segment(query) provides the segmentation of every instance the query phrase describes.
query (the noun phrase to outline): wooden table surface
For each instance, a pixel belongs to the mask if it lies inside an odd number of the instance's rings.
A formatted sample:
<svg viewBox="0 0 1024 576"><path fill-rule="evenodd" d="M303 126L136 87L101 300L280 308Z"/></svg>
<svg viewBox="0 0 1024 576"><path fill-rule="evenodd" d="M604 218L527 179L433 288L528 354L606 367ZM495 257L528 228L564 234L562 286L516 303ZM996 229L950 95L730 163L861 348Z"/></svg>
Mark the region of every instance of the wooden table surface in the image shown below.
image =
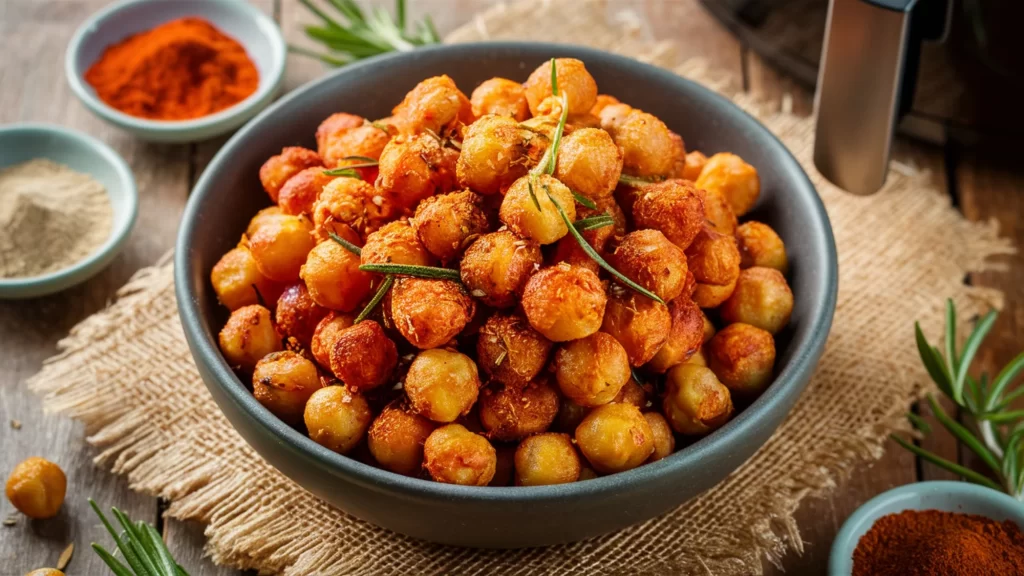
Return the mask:
<svg viewBox="0 0 1024 576"><path fill-rule="evenodd" d="M151 264L173 246L178 219L194 181L225 139L190 145L158 145L142 143L98 120L73 97L64 79L63 54L72 32L87 16L107 4L108 0L0 0L0 124L28 121L52 122L85 131L107 142L125 157L135 173L141 196L139 219L126 249L110 267L89 282L55 296L35 300L0 303L0 472L5 476L18 461L35 454L58 462L68 475L69 492L62 514L54 520L35 523L17 515L14 526L0 526L0 576L17 576L37 567L52 566L71 541L78 547L67 574L96 575L108 573L88 543L110 541L87 507L86 496L126 511L130 516L156 523L179 562L196 576L238 574L235 570L216 566L202 556L202 527L161 518L162 504L156 499L130 491L124 479L94 466L81 424L41 412L39 400L26 390L24 383L55 350L57 341L76 323L104 307L135 270ZM810 112L810 95L774 71L702 11L693 16L692 0L610 0L609 18L627 7L635 11L654 38L685 39L679 50L708 58L715 65L742 78L745 89L772 95L791 94L798 114ZM1008 171L996 152L964 151L953 146L930 148L900 142L901 155L933 170L956 206L971 220L998 219L1003 233L1021 244L1024 232L1018 216L1024 213L1024 174ZM883 459L856 470L826 498L805 500L797 515L805 547L804 555L788 554L781 567L789 574L824 574L830 543L843 520L864 501L891 487L924 479L949 478L948 474L898 448L891 445ZM1011 359L1024 339L1024 256L1007 257L1008 271L973 275L966 281L1005 290L1007 307L979 357L989 371ZM443 36L495 0L410 0L410 17L431 14ZM300 21L307 17L298 0L252 0L280 23L290 41L301 37ZM291 89L323 73L319 63L290 55L287 88ZM926 444L949 459L958 460L957 447L949 436L937 434ZM14 510L5 499L0 504L0 517L7 518ZM769 574L782 574L776 567L766 566ZM390 0L374 0L368 4L391 4Z"/></svg>

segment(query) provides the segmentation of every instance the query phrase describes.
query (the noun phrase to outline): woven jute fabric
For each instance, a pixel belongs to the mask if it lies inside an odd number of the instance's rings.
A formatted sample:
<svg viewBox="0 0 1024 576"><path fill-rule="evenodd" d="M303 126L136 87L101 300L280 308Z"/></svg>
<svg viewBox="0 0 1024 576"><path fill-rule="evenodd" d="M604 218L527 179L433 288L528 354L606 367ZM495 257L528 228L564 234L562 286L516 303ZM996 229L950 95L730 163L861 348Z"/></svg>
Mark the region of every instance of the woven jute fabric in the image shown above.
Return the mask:
<svg viewBox="0 0 1024 576"><path fill-rule="evenodd" d="M670 513L637 526L585 542L542 549L486 551L432 545L389 532L353 518L316 499L269 466L236 433L216 407L195 370L176 313L171 266L166 261L138 273L110 307L79 324L29 385L45 396L45 406L84 421L99 462L128 477L132 488L169 499L170 516L207 523L208 551L217 563L292 575L408 574L509 575L546 574L711 574L731 576L761 574L763 563L804 549L793 514L802 499L833 489L850 471L880 457L888 433L899 428L907 405L919 396L926 382L914 345L912 323L919 319L927 333L938 334L943 301L951 296L968 315L998 304L999 294L963 285L965 273L992 268L991 256L1011 251L992 224L967 223L952 207L932 175L897 161L884 189L868 199L845 194L822 179L810 162L813 122L748 95L730 93L731 79L717 76L699 61L674 63L671 44L645 42L629 17L619 26L607 25L605 2L551 1L495 7L452 35L450 41L508 38L555 40L601 47L664 66L728 94L781 138L809 172L826 206L837 239L840 275L839 301L827 347L817 371L794 410L759 452L718 486Z"/></svg>

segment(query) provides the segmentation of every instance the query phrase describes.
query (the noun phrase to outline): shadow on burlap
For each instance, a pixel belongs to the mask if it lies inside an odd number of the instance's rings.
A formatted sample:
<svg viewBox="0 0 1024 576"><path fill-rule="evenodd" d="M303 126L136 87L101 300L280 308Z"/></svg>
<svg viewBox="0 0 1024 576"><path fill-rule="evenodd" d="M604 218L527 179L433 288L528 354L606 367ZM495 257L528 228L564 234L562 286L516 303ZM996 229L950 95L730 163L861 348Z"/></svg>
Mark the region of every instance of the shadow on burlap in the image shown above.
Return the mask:
<svg viewBox="0 0 1024 576"><path fill-rule="evenodd" d="M814 179L832 221L839 253L840 291L832 332L818 370L790 416L752 459L713 489L667 515L614 534L571 545L514 551L482 551L438 546L409 539L356 520L314 498L270 467L236 434L214 404L194 368L176 313L171 267L166 261L138 273L111 307L79 324L29 385L46 396L46 406L85 422L100 462L129 477L132 488L170 499L170 516L207 523L208 550L217 563L293 575L410 574L714 574L732 576L762 573L761 560L778 561L786 552L804 549L793 514L802 499L829 491L855 467L880 458L887 433L901 427L901 416L927 380L915 353L912 324L918 318L929 335L940 331L943 300L950 296L967 315L998 304L999 294L963 285L966 272L991 269L990 256L1011 252L992 224L968 223L956 212L931 175L897 162L884 190L868 199L846 195L823 180L810 163L813 123L746 96L730 93L730 78L715 77L698 60L675 66L671 44L645 42L626 25L622 30L607 26L604 3L565 0L501 6L481 15L448 39L458 42L486 39L555 39L623 53L665 67L733 96L741 106L755 114L786 143Z"/></svg>

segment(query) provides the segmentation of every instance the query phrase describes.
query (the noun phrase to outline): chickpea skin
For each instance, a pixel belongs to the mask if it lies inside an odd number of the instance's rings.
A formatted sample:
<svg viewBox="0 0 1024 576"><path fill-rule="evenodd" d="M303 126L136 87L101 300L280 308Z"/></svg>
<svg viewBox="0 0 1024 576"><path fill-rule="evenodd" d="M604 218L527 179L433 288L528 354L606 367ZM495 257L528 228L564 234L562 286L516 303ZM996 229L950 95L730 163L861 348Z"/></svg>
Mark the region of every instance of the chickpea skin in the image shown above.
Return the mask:
<svg viewBox="0 0 1024 576"><path fill-rule="evenodd" d="M409 476L417 475L421 469L424 456L424 442L437 425L404 406L402 401L395 401L385 407L369 428L368 437L368 448L378 464L389 471Z"/></svg>
<svg viewBox="0 0 1024 576"><path fill-rule="evenodd" d="M25 576L65 576L65 573L59 570L52 568L39 568L25 574Z"/></svg>
<svg viewBox="0 0 1024 576"><path fill-rule="evenodd" d="M556 58L557 81L560 92L564 91L568 99L568 115L579 115L589 112L596 102L598 90L596 82L587 70L583 62L577 59L567 58ZM523 86L525 91L531 114L538 115L540 103L553 94L551 67L551 61L546 61L533 71Z"/></svg>
<svg viewBox="0 0 1024 576"><path fill-rule="evenodd" d="M660 297L663 301L668 302L682 294L686 286L687 272L687 255L677 246L669 241L659 230L637 230L626 235L608 257L609 263L628 278Z"/></svg>
<svg viewBox="0 0 1024 576"><path fill-rule="evenodd" d="M702 309L711 309L716 308L726 301L735 289L736 281L735 280L725 285L719 285L698 283L692 297L693 301Z"/></svg>
<svg viewBox="0 0 1024 576"><path fill-rule="evenodd" d="M563 138L559 147L554 176L571 189L592 200L610 197L617 185L622 170L623 160L622 152L605 130L593 128L581 128Z"/></svg>
<svg viewBox="0 0 1024 576"><path fill-rule="evenodd" d="M518 441L530 435L546 431L554 421L559 409L559 399L557 391L547 381L539 380L522 387L488 387L483 390L479 402L479 418L488 438L497 441Z"/></svg>
<svg viewBox="0 0 1024 576"><path fill-rule="evenodd" d="M7 480L5 492L7 498L15 508L28 517L34 519L48 519L57 515L65 497L67 481L64 473L58 465L39 457L30 457L16 465Z"/></svg>
<svg viewBox="0 0 1024 576"><path fill-rule="evenodd" d="M412 211L419 202L437 193L449 192L456 187L456 166L459 155L458 150L443 146L434 136L427 134L398 136L390 141L381 154L378 165L379 175L374 185L384 201L402 211Z"/></svg>
<svg viewBox="0 0 1024 576"><path fill-rule="evenodd" d="M303 410L312 394L322 387L317 369L314 363L296 352L288 351L280 351L268 355L261 359L254 369L252 381L254 396L259 402L281 420L294 425L302 421Z"/></svg>
<svg viewBox="0 0 1024 576"><path fill-rule="evenodd" d="M553 343L531 327L525 317L520 314L508 314L499 312L492 315L481 328L477 342L477 359L481 368L495 381L511 386L524 386L540 374L547 362Z"/></svg>
<svg viewBox="0 0 1024 576"><path fill-rule="evenodd" d="M504 190L518 179L526 175L529 169L536 165L548 147L548 138L524 128L512 118L501 116L485 116L467 128L456 167L459 185L485 195L492 195Z"/></svg>
<svg viewBox="0 0 1024 576"><path fill-rule="evenodd" d="M474 116L479 118L490 114L509 117L518 122L522 122L531 116L524 87L517 82L505 78L495 77L480 84L471 94L470 100Z"/></svg>
<svg viewBox="0 0 1024 576"><path fill-rule="evenodd" d="M640 188L632 209L633 220L637 228L649 228L659 230L674 244L685 251L704 227L706 221L703 195L689 183L681 180L669 180Z"/></svg>
<svg viewBox="0 0 1024 576"><path fill-rule="evenodd" d="M257 363L267 355L282 349L281 338L272 320L272 315L268 309L259 305L249 305L238 309L233 312L219 334L219 342L221 350L229 365L249 371L256 367Z"/></svg>
<svg viewBox="0 0 1024 576"><path fill-rule="evenodd" d="M420 241L415 231L407 221L395 221L387 224L367 236L365 245L361 248L361 264L399 264L425 266L432 266L436 264L435 258Z"/></svg>
<svg viewBox="0 0 1024 576"><path fill-rule="evenodd" d="M701 152L696 150L687 153L685 159L685 163L682 171L679 177L693 182L697 180L707 162L707 157Z"/></svg>
<svg viewBox="0 0 1024 576"><path fill-rule="evenodd" d="M380 196L372 184L353 178L336 178L325 186L313 207L313 220L316 239L321 242L329 240L329 234L333 232L357 245L361 244L360 235L364 236L378 228L392 216L393 207Z"/></svg>
<svg viewBox="0 0 1024 576"><path fill-rule="evenodd" d="M662 121L654 116L636 109L631 109L624 115L620 104L604 108L601 115L602 128L610 134L614 141L623 151L623 173L640 177L670 176L674 168L673 153L677 146L674 135Z"/></svg>
<svg viewBox="0 0 1024 576"><path fill-rule="evenodd" d="M787 256L784 243L775 231L769 226L760 222L752 221L743 224L736 228L735 234L738 241L742 268L760 267L773 268L785 274L788 268Z"/></svg>
<svg viewBox="0 0 1024 576"><path fill-rule="evenodd" d="M663 415L656 412L645 412L643 415L650 426L653 434L654 446L654 450L648 459L647 463L658 461L672 454L675 448L675 439L672 429Z"/></svg>
<svg viewBox="0 0 1024 576"><path fill-rule="evenodd" d="M555 206L556 202L562 208L570 223L576 221L576 211L574 198L569 188L550 175L543 174L535 178L525 176L515 181L507 190L499 212L499 219L512 231L522 237L532 239L543 245L554 243L568 234L568 227ZM540 208L532 201L535 196ZM532 187L534 196L529 195Z"/></svg>
<svg viewBox="0 0 1024 576"><path fill-rule="evenodd" d="M300 147L287 147L282 149L281 153L270 158L260 168L259 175L261 183L273 202L277 203L281 187L293 176L306 168L319 167L323 166L322 160L316 152Z"/></svg>
<svg viewBox="0 0 1024 576"><path fill-rule="evenodd" d="M379 323L370 320L365 320L340 332L330 352L330 367L335 376L351 388L361 391L375 389L388 382L397 364L398 355L396 345L384 332Z"/></svg>
<svg viewBox="0 0 1024 576"><path fill-rule="evenodd" d="M630 404L607 404L594 409L586 416L575 432L575 439L582 453L596 471L603 474L617 473L637 467L646 461L654 451L654 435L647 420L636 407Z"/></svg>
<svg viewBox="0 0 1024 576"><path fill-rule="evenodd" d="M373 416L369 405L363 395L352 393L347 387L335 385L319 389L310 397L305 409L303 417L311 439L334 452L345 454L351 451L365 436Z"/></svg>
<svg viewBox="0 0 1024 576"><path fill-rule="evenodd" d="M460 256L471 240L487 232L489 228L488 218L482 207L482 197L470 191L462 191L431 197L421 202L416 210L412 225L419 239L429 252L444 262L452 262Z"/></svg>
<svg viewBox="0 0 1024 576"><path fill-rule="evenodd" d="M260 209L254 217L250 220L245 233L246 237L251 238L260 227L269 222L272 222L285 215L279 206L275 205Z"/></svg>
<svg viewBox="0 0 1024 576"><path fill-rule="evenodd" d="M738 220L724 195L717 189L710 190L704 190L704 195L705 217L709 226L718 233L728 235L734 235L738 225Z"/></svg>
<svg viewBox="0 0 1024 576"><path fill-rule="evenodd" d="M594 106L590 109L590 114L594 115L599 117L604 109L608 106L615 104L621 104L621 102L616 98L612 96L604 94L599 94L596 99Z"/></svg>
<svg viewBox="0 0 1024 576"><path fill-rule="evenodd" d="M497 458L495 449L483 436L474 433L459 424L448 424L433 431L424 443L424 466L435 481L452 484L475 486L486 486L495 475Z"/></svg>
<svg viewBox="0 0 1024 576"><path fill-rule="evenodd" d="M697 236L686 252L688 267L698 284L709 284L723 286L734 283L739 276L740 266L740 257L738 248L734 237L718 233L706 226Z"/></svg>
<svg viewBox="0 0 1024 576"><path fill-rule="evenodd" d="M720 309L721 318L727 323L744 323L758 327L774 335L783 329L789 322L793 307L793 294L781 272L772 268L752 267L741 271L732 295L722 305Z"/></svg>
<svg viewBox="0 0 1024 576"><path fill-rule="evenodd" d="M684 362L698 351L703 343L705 338L706 317L698 306L690 298L681 297L672 301L668 307L671 318L671 325L666 342L645 366L648 371L658 374L663 374L674 366ZM712 335L715 329L711 326Z"/></svg>
<svg viewBox="0 0 1024 576"><path fill-rule="evenodd" d="M416 412L435 422L446 423L455 421L458 417L469 413L478 396L480 384L476 366L472 359L458 352L442 349L433 349L420 352L412 362L407 373L404 388Z"/></svg>
<svg viewBox="0 0 1024 576"><path fill-rule="evenodd" d="M282 334L293 338L305 348L309 348L315 329L320 322L330 311L318 305L311 297L305 284L300 281L286 288L278 299L275 311L275 323Z"/></svg>
<svg viewBox="0 0 1024 576"><path fill-rule="evenodd" d="M464 253L460 266L461 280L473 297L479 299L487 305L497 308L507 308L515 305L528 280L541 265L543 258L539 244L534 241L524 239L509 230L501 230L482 236L472 243Z"/></svg>
<svg viewBox="0 0 1024 576"><path fill-rule="evenodd" d="M396 281L390 293L390 312L395 328L414 346L421 349L436 348L447 344L463 330L475 314L475 302L458 283L446 280L404 277Z"/></svg>
<svg viewBox="0 0 1024 576"><path fill-rule="evenodd" d="M247 247L241 244L223 255L211 271L211 282L219 301L231 311L245 306L259 303L261 298L268 303L275 302L285 286L267 278L260 272L255 260Z"/></svg>
<svg viewBox="0 0 1024 576"><path fill-rule="evenodd" d="M327 149L330 144L332 137L351 129L364 125L366 121L363 117L347 113L339 112L329 116L321 122L316 131L315 136L318 148L318 152L322 157L327 153Z"/></svg>
<svg viewBox="0 0 1024 576"><path fill-rule="evenodd" d="M629 381L623 386L618 395L614 398L612 402L617 403L626 403L631 404L642 410L646 408L648 403L646 391L632 376Z"/></svg>
<svg viewBox="0 0 1024 576"><path fill-rule="evenodd" d="M627 353L631 366L640 366L648 362L665 343L672 326L672 319L667 306L617 284L612 284L602 326L602 331L611 335L621 344Z"/></svg>
<svg viewBox="0 0 1024 576"><path fill-rule="evenodd" d="M352 326L355 316L351 314L344 314L331 311L317 324L311 339L310 350L319 365L326 368L330 368L330 354L334 347L340 333L345 329Z"/></svg>
<svg viewBox="0 0 1024 576"><path fill-rule="evenodd" d="M714 372L706 367L689 364L682 364L674 367L668 372L663 408L666 418L676 432L690 436L705 435L725 424L733 414L733 407L730 390L719 381Z"/></svg>
<svg viewBox="0 0 1024 576"><path fill-rule="evenodd" d="M295 216L283 215L259 227L249 239L249 248L261 274L272 280L288 283L296 281L299 277L299 271L315 243L311 235L312 227L309 220Z"/></svg>
<svg viewBox="0 0 1024 576"><path fill-rule="evenodd" d="M716 190L723 194L735 214L740 217L744 215L755 205L760 193L760 180L756 169L736 155L729 153L718 153L709 158L695 184L698 188L708 190Z"/></svg>
<svg viewBox="0 0 1024 576"><path fill-rule="evenodd" d="M581 468L580 460L569 434L545 433L528 437L520 443L515 452L515 485L520 486L537 486L568 483L578 481Z"/></svg>
<svg viewBox="0 0 1024 576"><path fill-rule="evenodd" d="M301 269L301 277L305 282L311 298L319 305L329 309L344 312L351 312L372 293L374 276L370 273L359 270L360 258L334 241L325 241L315 246L310 252L305 263Z"/></svg>
<svg viewBox="0 0 1024 576"><path fill-rule="evenodd" d="M365 121L361 125L342 130L326 137L321 155L325 165L331 168L339 168L365 162L350 158L356 156L378 159L387 144L397 131L391 130L382 130L379 125L374 125ZM355 169L366 181L373 181L376 177L377 170L373 166Z"/></svg>
<svg viewBox="0 0 1024 576"><path fill-rule="evenodd" d="M562 342L584 338L598 331L602 323L607 301L607 297L603 286L595 273L587 269L562 263L542 270L530 278L523 292L522 307L531 326L538 332L553 342Z"/></svg>
<svg viewBox="0 0 1024 576"><path fill-rule="evenodd" d="M708 345L708 363L710 368L722 383L734 393L744 396L751 396L759 393L771 383L776 352L773 338L769 332L748 324L734 323L720 330L711 340Z"/></svg>
<svg viewBox="0 0 1024 576"><path fill-rule="evenodd" d="M562 394L578 404L588 407L599 406L611 402L631 378L628 357L625 350L614 337L601 331L590 336L569 342L563 346L556 352L554 361L556 378Z"/></svg>
<svg viewBox="0 0 1024 576"><path fill-rule="evenodd" d="M315 203L324 187L336 177L326 175L323 167L316 167L303 170L290 178L280 190L278 204L284 214L290 215L311 214Z"/></svg>
<svg viewBox="0 0 1024 576"><path fill-rule="evenodd" d="M447 74L423 80L415 86L392 112L395 117L401 118L405 129L412 132L424 132L430 130L440 135L457 123L470 124L473 120L472 107L469 100L457 87L454 81Z"/></svg>

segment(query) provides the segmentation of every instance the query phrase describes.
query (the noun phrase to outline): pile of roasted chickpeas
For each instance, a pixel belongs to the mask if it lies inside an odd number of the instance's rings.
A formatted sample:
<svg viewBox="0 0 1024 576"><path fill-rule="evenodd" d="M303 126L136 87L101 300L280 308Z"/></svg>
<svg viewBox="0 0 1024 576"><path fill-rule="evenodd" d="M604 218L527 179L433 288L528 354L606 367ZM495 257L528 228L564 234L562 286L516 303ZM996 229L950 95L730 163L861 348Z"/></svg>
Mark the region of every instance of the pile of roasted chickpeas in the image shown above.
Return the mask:
<svg viewBox="0 0 1024 576"><path fill-rule="evenodd" d="M373 121L343 112L326 118L316 132L317 151L291 146L264 163L259 179L275 205L256 213L239 243L211 270L212 287L231 314L218 338L226 360L252 382L254 396L273 413L328 449L396 473L464 485L542 485L572 482L627 470L669 456L677 447L716 430L771 383L776 354L773 336L787 325L793 308L784 242L762 222L737 223L755 204L761 191L757 170L735 154L687 152L683 140L656 117L601 93L581 60L562 58L540 65L524 83L497 77L478 85L468 99L447 75L426 79L413 88L388 118Z"/></svg>

